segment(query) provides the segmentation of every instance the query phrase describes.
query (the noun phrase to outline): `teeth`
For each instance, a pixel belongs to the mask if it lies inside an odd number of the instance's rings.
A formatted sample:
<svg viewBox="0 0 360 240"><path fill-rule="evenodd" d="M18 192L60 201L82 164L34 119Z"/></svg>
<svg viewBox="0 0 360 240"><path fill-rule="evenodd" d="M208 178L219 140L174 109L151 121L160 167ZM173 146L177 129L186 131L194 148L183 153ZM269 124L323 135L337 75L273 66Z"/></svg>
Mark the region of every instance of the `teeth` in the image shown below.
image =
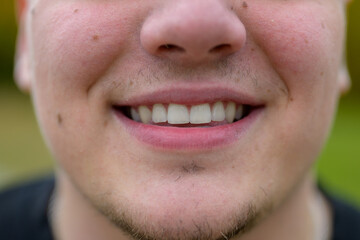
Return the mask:
<svg viewBox="0 0 360 240"><path fill-rule="evenodd" d="M213 105L212 114L212 121L224 121L225 117L225 112L224 107L222 102L217 102Z"/></svg>
<svg viewBox="0 0 360 240"><path fill-rule="evenodd" d="M168 123L173 124L185 124L189 123L189 113L187 108L185 105L173 104L169 104L168 109L168 113L167 117L168 119Z"/></svg>
<svg viewBox="0 0 360 240"><path fill-rule="evenodd" d="M243 105L239 105L236 110L235 118L236 120L240 120L243 116L243 114L244 110Z"/></svg>
<svg viewBox="0 0 360 240"><path fill-rule="evenodd" d="M163 104L156 104L153 106L152 113L152 121L155 123L167 122L167 113L165 108Z"/></svg>
<svg viewBox="0 0 360 240"><path fill-rule="evenodd" d="M228 102L228 103L225 110L225 117L228 123L232 123L234 121L236 112L236 106L234 102Z"/></svg>
<svg viewBox="0 0 360 240"><path fill-rule="evenodd" d="M134 121L141 122L147 124L157 123L182 124L202 124L211 123L211 121L220 122L225 120L229 123L231 123L235 120L239 120L243 118L244 112L244 105L237 105L233 102L228 102L224 109L224 102L218 101L211 106L209 103L202 104L196 105L189 107L185 105L169 103L167 110L163 104L157 104L153 105L151 111L151 108L144 105L138 107L138 109L132 108L130 110L131 116Z"/></svg>
<svg viewBox="0 0 360 240"><path fill-rule="evenodd" d="M206 104L203 104L192 106L190 112L190 123L195 124L211 123L211 111L210 106L207 102Z"/></svg>
<svg viewBox="0 0 360 240"><path fill-rule="evenodd" d="M138 109L141 121L146 124L150 122L152 118L152 114L150 109L148 107L144 106L140 106Z"/></svg>
<svg viewBox="0 0 360 240"><path fill-rule="evenodd" d="M137 111L133 108L131 106L131 116L134 121L141 122L141 120L140 116Z"/></svg>

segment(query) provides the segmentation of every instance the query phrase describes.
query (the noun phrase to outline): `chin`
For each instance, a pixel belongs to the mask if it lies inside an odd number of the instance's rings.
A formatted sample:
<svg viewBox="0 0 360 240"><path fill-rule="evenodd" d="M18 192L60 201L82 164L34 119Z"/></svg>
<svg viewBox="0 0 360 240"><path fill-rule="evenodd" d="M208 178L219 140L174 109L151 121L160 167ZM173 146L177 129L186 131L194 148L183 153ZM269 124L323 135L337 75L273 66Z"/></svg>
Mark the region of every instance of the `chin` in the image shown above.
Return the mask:
<svg viewBox="0 0 360 240"><path fill-rule="evenodd" d="M250 196L244 193L240 195L231 194L233 191L222 188L189 178L184 180L181 184L177 182L173 184L163 185L158 187L139 189L135 189L128 198L114 194L110 197L101 199L108 199L106 203L99 201L95 204L98 210L116 226L122 231L136 239L148 240L152 239L163 240L187 240L191 239L204 240L229 239L243 234L253 227L270 209L271 203L257 203L251 199L242 199L241 196ZM259 199L255 195L253 199Z"/></svg>

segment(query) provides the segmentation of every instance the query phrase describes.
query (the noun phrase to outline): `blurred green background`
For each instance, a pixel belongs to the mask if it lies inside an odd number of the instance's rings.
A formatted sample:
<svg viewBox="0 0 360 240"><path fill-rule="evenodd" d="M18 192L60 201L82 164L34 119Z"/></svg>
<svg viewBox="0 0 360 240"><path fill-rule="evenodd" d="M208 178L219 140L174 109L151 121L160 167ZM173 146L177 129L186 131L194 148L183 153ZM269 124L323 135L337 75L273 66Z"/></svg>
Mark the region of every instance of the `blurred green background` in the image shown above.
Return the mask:
<svg viewBox="0 0 360 240"><path fill-rule="evenodd" d="M14 49L15 45L16 27L14 13L14 3L10 0L1 0L0 5L0 107L1 111L0 118L0 189L4 187L51 172L53 163L42 139L36 123L29 96L19 92L16 88L12 79ZM318 174L320 180L330 191L340 195L349 201L360 206L360 81L360 1L353 1L348 10L348 38L347 42L348 62L353 85L350 93L342 99L332 134L315 169Z"/></svg>

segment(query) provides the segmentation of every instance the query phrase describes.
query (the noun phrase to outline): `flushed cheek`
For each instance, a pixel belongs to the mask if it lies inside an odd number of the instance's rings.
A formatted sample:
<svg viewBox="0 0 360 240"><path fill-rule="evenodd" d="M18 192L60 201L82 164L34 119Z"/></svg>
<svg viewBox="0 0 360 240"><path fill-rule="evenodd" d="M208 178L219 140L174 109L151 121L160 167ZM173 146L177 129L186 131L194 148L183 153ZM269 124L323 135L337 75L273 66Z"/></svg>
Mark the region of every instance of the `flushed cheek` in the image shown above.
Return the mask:
<svg viewBox="0 0 360 240"><path fill-rule="evenodd" d="M33 38L34 58L36 61L36 77L42 79L46 79L54 84L58 84L61 88L82 90L87 88L100 79L115 60L119 60L123 55L125 50L129 50L130 35L128 34L130 27L129 20L126 14L118 9L112 8L111 3L94 3L80 4L65 2L66 3L51 4L47 3L48 6L36 9L34 13L32 26Z"/></svg>
<svg viewBox="0 0 360 240"><path fill-rule="evenodd" d="M101 82L114 62L123 59L125 51L129 51L129 36L127 32L132 27L126 22L127 16L117 9L113 9L110 4L98 1L78 1L78 4L74 4L75 1L39 1L31 17L30 32L34 74L33 94L38 117L49 145L56 158L69 161L76 159L86 159L90 156L96 156L96 150L104 147L106 143L104 125L107 115L103 114L104 99L97 94L87 94L87 90ZM93 141L96 137L103 145L99 146L97 142ZM76 168L81 168L81 160ZM98 87L94 92L99 93ZM85 155L85 148L89 154Z"/></svg>
<svg viewBox="0 0 360 240"><path fill-rule="evenodd" d="M255 18L249 18L253 27L250 31L257 43L265 53L274 68L291 91L292 89L311 91L318 84L324 85L324 79L326 78L321 75L328 75L325 77L334 79L334 75L337 71L341 55L343 38L342 34L344 22L340 6L336 7L333 1L321 4L317 2L290 1L286 2L281 1L280 3L267 8L260 5L249 6L249 15L258 16Z"/></svg>

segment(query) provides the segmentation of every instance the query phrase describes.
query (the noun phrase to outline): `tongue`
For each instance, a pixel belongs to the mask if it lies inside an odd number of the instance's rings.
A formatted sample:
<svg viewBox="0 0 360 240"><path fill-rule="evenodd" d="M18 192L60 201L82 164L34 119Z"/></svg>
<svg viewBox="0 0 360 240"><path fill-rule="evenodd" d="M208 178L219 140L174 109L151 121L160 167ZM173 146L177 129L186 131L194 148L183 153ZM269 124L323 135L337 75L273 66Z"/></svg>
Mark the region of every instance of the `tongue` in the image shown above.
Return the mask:
<svg viewBox="0 0 360 240"><path fill-rule="evenodd" d="M164 123L155 123L151 122L148 124L154 125L168 127L188 127L186 128L193 127L211 127L224 125L229 123L225 120L220 122L215 121L209 122L211 123L199 124L193 124L189 123L185 124L170 124L166 122Z"/></svg>

